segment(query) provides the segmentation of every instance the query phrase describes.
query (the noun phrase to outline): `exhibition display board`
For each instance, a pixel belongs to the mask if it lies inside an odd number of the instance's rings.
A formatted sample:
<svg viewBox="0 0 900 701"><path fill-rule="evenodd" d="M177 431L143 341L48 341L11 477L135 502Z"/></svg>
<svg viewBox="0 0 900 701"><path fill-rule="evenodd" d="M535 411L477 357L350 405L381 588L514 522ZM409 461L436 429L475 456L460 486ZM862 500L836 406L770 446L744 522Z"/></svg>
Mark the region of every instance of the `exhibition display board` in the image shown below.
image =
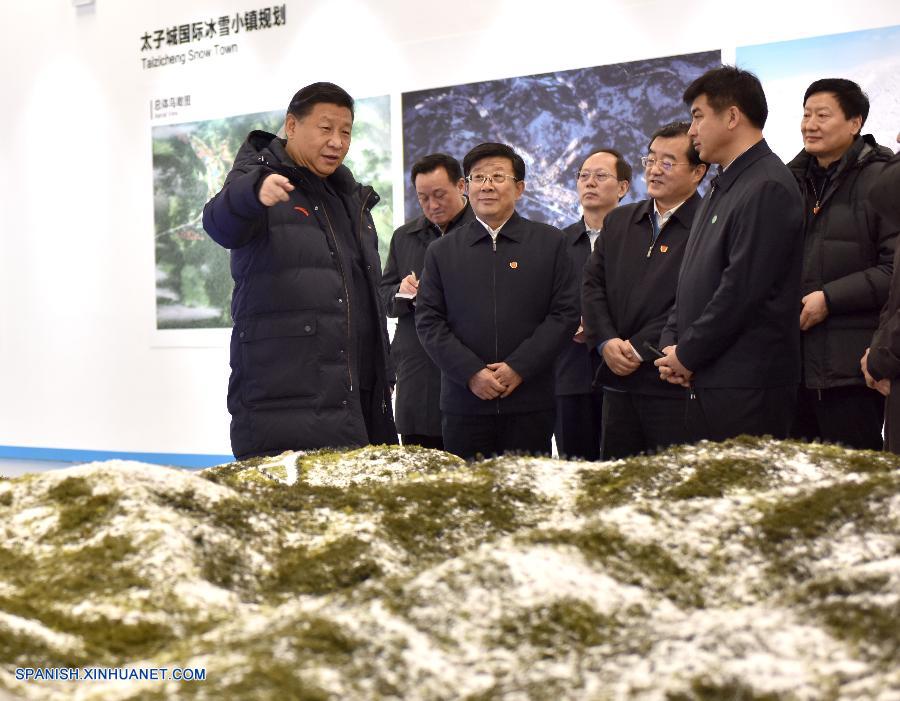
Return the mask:
<svg viewBox="0 0 900 701"><path fill-rule="evenodd" d="M1 48L7 106L0 116L8 166L2 174L3 255L0 259L0 358L4 401L0 406L0 455L40 456L42 450L77 451L80 456L141 453L205 457L212 463L229 453L227 395L230 281L228 253L211 242L201 227L201 206L220 186L249 129L279 130L288 99L300 86L323 79L340 84L359 100L349 164L359 180L372 184L382 197L374 212L383 255L393 228L419 212L407 178L410 165L423 154L441 149L459 157L479 141L507 141L524 155L528 171L522 214L561 226L579 217L573 175L581 157L595 147L613 146L625 154L637 174L626 202L645 196L638 163L653 128L688 115L680 97L686 84L712 66L735 62L760 74L770 100L766 137L782 159L800 151L799 124L804 86L817 77L842 76L857 80L873 99L867 131L890 147L900 124L900 6L887 0L867 4L864 17L839 2L822 2L812 19L804 10L768 0L739 11L696 0L675 8L661 1L637 3L501 3L463 2L447 8L401 2L285 2L265 5L233 0L133 4L100 0L88 8L41 0L4 9L15 30Z"/></svg>

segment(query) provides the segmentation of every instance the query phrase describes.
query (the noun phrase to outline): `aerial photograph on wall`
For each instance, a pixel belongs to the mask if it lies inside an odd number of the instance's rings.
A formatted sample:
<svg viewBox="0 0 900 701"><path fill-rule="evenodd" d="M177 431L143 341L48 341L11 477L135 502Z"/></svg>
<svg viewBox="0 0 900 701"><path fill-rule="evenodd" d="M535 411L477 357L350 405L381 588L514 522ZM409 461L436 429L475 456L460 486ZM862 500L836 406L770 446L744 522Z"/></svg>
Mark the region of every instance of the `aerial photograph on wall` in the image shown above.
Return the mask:
<svg viewBox="0 0 900 701"><path fill-rule="evenodd" d="M229 253L210 239L202 227L202 210L205 203L220 190L241 145L250 131L260 129L275 133L283 126L284 112L274 111L240 115L220 119L152 127L157 329L231 327L230 301L233 284L229 267ZM392 230L393 208L392 199L390 133L390 99L386 96L356 100L353 137L346 163L360 182L373 186L382 199L372 212L379 235L379 249L384 261Z"/></svg>
<svg viewBox="0 0 900 701"><path fill-rule="evenodd" d="M645 155L649 136L661 125L690 116L682 100L683 89L706 70L722 65L720 50L696 53L430 89L403 94L404 173L408 173L414 161L429 153L443 151L462 161L465 153L480 142L492 141L510 144L526 162L526 188L517 208L523 216L558 226L566 226L581 217L575 187L575 172L591 151L611 146L621 152L636 171L630 192L622 203L645 199L646 187L641 176L640 157ZM405 213L407 218L417 216L418 203L410 185L406 182Z"/></svg>

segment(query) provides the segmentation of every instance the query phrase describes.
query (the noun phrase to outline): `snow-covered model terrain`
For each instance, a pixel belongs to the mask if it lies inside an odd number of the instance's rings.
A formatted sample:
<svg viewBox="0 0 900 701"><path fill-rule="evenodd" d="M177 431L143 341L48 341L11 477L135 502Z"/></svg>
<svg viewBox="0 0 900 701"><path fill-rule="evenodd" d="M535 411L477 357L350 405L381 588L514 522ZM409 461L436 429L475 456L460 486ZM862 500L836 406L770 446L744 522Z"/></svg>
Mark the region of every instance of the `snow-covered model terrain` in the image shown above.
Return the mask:
<svg viewBox="0 0 900 701"><path fill-rule="evenodd" d="M448 454L412 448L376 447L344 453L289 454L193 472L127 462L101 463L0 481L0 699L511 699L900 699L900 458L825 446L743 440L673 449L655 457L599 464L510 457L467 466ZM38 681L17 679L17 668L203 668L205 681Z"/></svg>

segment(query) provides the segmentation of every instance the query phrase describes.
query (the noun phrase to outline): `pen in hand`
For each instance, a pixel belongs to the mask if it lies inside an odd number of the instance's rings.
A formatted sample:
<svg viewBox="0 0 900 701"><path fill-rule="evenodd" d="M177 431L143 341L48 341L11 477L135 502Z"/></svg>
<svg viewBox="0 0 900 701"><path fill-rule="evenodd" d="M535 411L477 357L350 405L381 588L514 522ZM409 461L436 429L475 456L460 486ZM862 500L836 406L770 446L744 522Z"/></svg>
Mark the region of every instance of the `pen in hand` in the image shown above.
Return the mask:
<svg viewBox="0 0 900 701"><path fill-rule="evenodd" d="M405 277L401 282L396 296L411 300L415 298L419 282L415 273L415 271L410 271L410 274Z"/></svg>

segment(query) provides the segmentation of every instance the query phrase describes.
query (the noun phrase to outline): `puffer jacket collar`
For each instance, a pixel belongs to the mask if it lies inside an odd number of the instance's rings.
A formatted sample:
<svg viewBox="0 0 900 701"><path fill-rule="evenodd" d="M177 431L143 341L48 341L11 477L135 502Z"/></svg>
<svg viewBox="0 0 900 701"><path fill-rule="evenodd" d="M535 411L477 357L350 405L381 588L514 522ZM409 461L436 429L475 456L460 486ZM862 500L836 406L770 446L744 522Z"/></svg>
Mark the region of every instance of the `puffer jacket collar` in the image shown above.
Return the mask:
<svg viewBox="0 0 900 701"><path fill-rule="evenodd" d="M309 188L308 178L315 177L308 170L297 165L288 154L285 148L286 141L266 131L256 130L249 134L236 159L236 163L259 164L275 173L281 174L302 187ZM342 164L327 179L329 183L337 192L350 196L356 195L365 202L369 211L380 201L380 197L373 187L358 183L349 168Z"/></svg>
<svg viewBox="0 0 900 701"><path fill-rule="evenodd" d="M821 193L821 199L818 204L821 208L828 202L839 188L843 180L852 172L860 169L872 162L889 160L894 154L891 150L878 144L870 133L863 136L858 136L850 147L843 155L829 180L825 191ZM815 157L804 150L799 153L788 165L806 195L814 191L812 170L816 162Z"/></svg>
<svg viewBox="0 0 900 701"><path fill-rule="evenodd" d="M858 136L850 147L843 155L835 171L834 179L839 179L844 172L854 168L860 168L871 161L888 160L894 155L891 150L877 143L873 135L867 134L862 136ZM815 162L815 157L803 150L787 165L798 179L805 179L809 174Z"/></svg>

